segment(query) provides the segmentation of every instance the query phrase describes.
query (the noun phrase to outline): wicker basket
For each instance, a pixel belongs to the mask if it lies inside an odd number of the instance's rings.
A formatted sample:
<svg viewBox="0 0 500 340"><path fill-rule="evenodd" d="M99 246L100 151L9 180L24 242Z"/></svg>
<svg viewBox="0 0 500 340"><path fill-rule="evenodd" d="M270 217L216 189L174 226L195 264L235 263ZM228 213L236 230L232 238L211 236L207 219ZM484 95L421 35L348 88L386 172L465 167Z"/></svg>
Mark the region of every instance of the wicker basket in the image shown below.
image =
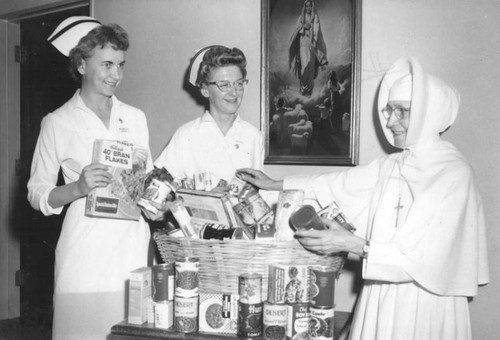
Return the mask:
<svg viewBox="0 0 500 340"><path fill-rule="evenodd" d="M174 262L176 257L198 257L200 261L200 289L205 292L238 294L238 278L240 274L247 272L257 272L263 276L262 292L263 296L267 296L268 267L270 264L277 265L322 265L332 267L339 273L345 262L346 254L340 254L333 256L320 256L306 250L295 240L288 241L236 240L211 240L171 237L161 230L155 232L153 236L164 262Z"/></svg>

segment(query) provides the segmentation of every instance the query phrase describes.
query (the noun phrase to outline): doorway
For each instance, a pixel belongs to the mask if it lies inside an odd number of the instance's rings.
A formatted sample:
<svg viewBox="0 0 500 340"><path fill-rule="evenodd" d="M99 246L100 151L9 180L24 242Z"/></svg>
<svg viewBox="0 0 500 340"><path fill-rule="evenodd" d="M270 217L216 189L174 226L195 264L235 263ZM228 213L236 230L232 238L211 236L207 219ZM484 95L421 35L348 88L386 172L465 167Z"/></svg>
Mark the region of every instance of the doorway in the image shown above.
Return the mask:
<svg viewBox="0 0 500 340"><path fill-rule="evenodd" d="M19 53L21 76L21 115L20 119L21 127L21 156L19 170L20 189L18 206L19 234L21 242L20 298L21 323L25 328L40 327L50 333L52 321L52 303L55 250L65 212L60 215L46 216L32 208L27 200L27 191L26 184L29 178L31 162L40 129L41 120L48 113L53 111L62 105L74 94L79 84L72 79L69 73L69 59L48 43L47 39L61 21L71 16L89 15L89 7L87 3L85 6L61 10L20 20L21 46ZM60 174L58 184L62 184L62 178Z"/></svg>

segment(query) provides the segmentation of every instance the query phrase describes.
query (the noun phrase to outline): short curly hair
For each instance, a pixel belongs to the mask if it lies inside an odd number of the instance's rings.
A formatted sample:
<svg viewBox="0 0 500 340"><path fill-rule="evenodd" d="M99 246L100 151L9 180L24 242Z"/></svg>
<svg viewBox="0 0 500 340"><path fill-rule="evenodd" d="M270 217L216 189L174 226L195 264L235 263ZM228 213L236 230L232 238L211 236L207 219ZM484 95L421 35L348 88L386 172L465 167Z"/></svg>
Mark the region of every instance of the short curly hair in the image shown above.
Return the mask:
<svg viewBox="0 0 500 340"><path fill-rule="evenodd" d="M208 82L211 71L217 68L227 66L237 66L240 70L244 78L246 77L247 73L246 67L247 63L246 58L242 51L235 47L231 49L223 46L214 46L208 50L205 54L198 70L196 85L200 87Z"/></svg>
<svg viewBox="0 0 500 340"><path fill-rule="evenodd" d="M127 51L129 47L129 40L127 32L120 26L116 24L109 24L107 25L102 25L98 26L93 29L79 41L77 45L71 50L69 55L70 63L70 72L72 77L77 81L81 80L81 75L78 71L82 61L92 56L92 52L96 46L103 48L110 43L113 49L121 51Z"/></svg>

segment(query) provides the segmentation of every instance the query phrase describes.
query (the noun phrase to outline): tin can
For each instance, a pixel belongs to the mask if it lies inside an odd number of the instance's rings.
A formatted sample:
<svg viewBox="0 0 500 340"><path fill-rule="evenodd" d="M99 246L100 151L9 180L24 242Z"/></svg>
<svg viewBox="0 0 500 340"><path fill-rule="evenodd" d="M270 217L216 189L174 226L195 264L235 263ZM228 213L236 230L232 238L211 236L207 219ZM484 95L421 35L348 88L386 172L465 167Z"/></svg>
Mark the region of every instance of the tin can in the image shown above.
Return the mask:
<svg viewBox="0 0 500 340"><path fill-rule="evenodd" d="M287 311L288 313L287 305L283 304L272 304L265 301L263 309L263 335L265 340L282 340L286 339L286 331L288 318L287 317Z"/></svg>
<svg viewBox="0 0 500 340"><path fill-rule="evenodd" d="M334 335L334 307L322 307L310 306L309 333L311 340L332 340Z"/></svg>
<svg viewBox="0 0 500 340"><path fill-rule="evenodd" d="M242 230L241 228L233 228L229 229L227 226L210 223L205 223L202 228L200 232L200 239L216 239L220 240L229 239L236 239L241 238Z"/></svg>
<svg viewBox="0 0 500 340"><path fill-rule="evenodd" d="M253 304L262 302L262 275L258 273L244 273L239 276L239 291L240 301L249 304Z"/></svg>
<svg viewBox="0 0 500 340"><path fill-rule="evenodd" d="M152 178L148 186L141 197L138 201L137 204L143 207L147 210L155 214L158 213L158 209L149 203L151 201L160 204L164 203L170 193L175 192L175 190L172 185L165 181L162 181L155 178Z"/></svg>
<svg viewBox="0 0 500 340"><path fill-rule="evenodd" d="M293 303L291 304L287 304L287 315L288 319L287 324L287 330L286 335L290 340L298 334L300 334L298 337L301 339L308 339L309 320L310 316L309 303Z"/></svg>
<svg viewBox="0 0 500 340"><path fill-rule="evenodd" d="M321 307L333 307L334 305L335 284L336 272L333 268L326 266L309 266L309 272L310 284L309 291L310 295L309 299L312 306Z"/></svg>
<svg viewBox="0 0 500 340"><path fill-rule="evenodd" d="M199 297L197 296L187 298L176 295L174 301L174 327L177 332L184 333L193 333L198 331L198 305Z"/></svg>
<svg viewBox="0 0 500 340"><path fill-rule="evenodd" d="M174 299L174 282L175 272L174 263L163 263L152 266L152 297L154 302L158 302L171 301Z"/></svg>
<svg viewBox="0 0 500 340"><path fill-rule="evenodd" d="M237 334L239 337L248 338L258 337L262 335L262 320L263 302L246 304L240 300L238 304L238 330Z"/></svg>
<svg viewBox="0 0 500 340"><path fill-rule="evenodd" d="M186 298L191 297L198 296L199 286L199 259L195 257L182 257L176 259L175 266L175 296L186 297Z"/></svg>

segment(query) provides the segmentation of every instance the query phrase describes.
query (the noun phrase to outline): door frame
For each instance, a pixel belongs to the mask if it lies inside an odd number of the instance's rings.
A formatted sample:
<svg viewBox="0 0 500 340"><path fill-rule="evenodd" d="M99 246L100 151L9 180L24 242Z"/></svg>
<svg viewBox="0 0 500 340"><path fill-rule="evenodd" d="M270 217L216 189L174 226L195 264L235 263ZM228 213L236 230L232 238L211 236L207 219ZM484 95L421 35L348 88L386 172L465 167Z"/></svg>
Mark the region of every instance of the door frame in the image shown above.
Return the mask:
<svg viewBox="0 0 500 340"><path fill-rule="evenodd" d="M76 7L87 6L93 16L93 1L71 0L60 1L52 0L42 8L33 6L29 1L19 1L19 7L23 7L20 15L19 8L12 13L2 13L2 19L0 19L0 41L5 43L0 43L0 76L0 93L0 174L4 175L0 177L0 212L0 320L16 318L20 316L20 288L16 278L16 273L20 268L20 252L21 246L17 221L15 202L19 199L19 182L16 169L20 154L21 143L20 134L21 130L20 121L20 64L15 61L15 46L20 45L20 20ZM0 13L3 7L0 3Z"/></svg>

